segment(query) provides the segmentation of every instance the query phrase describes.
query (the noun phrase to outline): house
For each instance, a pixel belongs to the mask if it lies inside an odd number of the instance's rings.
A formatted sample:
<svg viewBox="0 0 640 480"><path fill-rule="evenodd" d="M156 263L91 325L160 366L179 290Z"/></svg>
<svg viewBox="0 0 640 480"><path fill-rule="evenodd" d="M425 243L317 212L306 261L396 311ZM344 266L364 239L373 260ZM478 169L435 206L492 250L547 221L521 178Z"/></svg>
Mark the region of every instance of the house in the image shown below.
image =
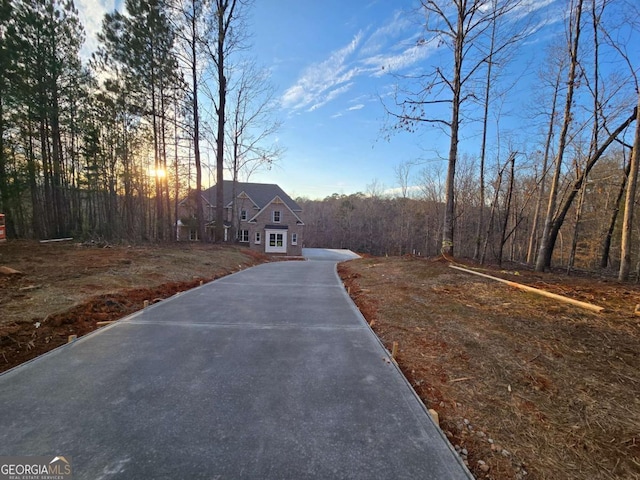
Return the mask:
<svg viewBox="0 0 640 480"><path fill-rule="evenodd" d="M223 181L225 242L234 234L238 243L245 244L252 249L269 254L282 254L299 257L302 253L302 240L304 224L301 218L302 208L276 184L246 183ZM196 240L195 201L192 196L180 202L177 229L177 240ZM215 221L216 196L217 185L202 192L207 235L211 238Z"/></svg>

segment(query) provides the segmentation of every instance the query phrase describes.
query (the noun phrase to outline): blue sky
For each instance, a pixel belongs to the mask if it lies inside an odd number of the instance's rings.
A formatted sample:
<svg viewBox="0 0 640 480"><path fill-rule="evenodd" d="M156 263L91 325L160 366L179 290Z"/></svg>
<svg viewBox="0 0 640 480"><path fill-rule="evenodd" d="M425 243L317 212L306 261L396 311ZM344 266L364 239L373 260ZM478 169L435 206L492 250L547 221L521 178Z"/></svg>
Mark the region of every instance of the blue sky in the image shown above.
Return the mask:
<svg viewBox="0 0 640 480"><path fill-rule="evenodd" d="M278 103L278 117L284 122L276 140L286 149L283 157L270 171L254 173L250 181L277 183L291 195L322 198L333 193L348 194L365 191L374 182L390 190L398 186L394 171L401 162L420 161L414 172L424 167L446 169L447 135L437 128L425 127L419 134L397 133L386 139L383 131L386 116L381 99L390 101L396 78L391 73L406 74L430 67L438 60L438 53L432 44L417 45L425 33L415 12L416 1L410 0L254 0L249 23L252 34L252 51L259 65L269 68ZM525 124L531 133L536 128L523 112L531 102L531 88L545 53L546 44L563 33L564 0L528 0L531 24L536 26L536 34L524 44L503 76L515 83L501 109L501 122L509 126L501 134L515 137ZM94 46L92 32L99 28L103 12L121 5L117 0L76 0L88 32L87 51ZM461 152L476 155L480 145L477 122L468 122L460 146ZM523 143L531 140L520 137L513 141Z"/></svg>
<svg viewBox="0 0 640 480"><path fill-rule="evenodd" d="M278 139L287 150L280 164L271 171L255 175L252 180L277 182L293 194L321 198L330 194L363 192L376 179L389 187L393 182L393 169L400 161L413 159L423 154L418 143L408 135L400 135L387 142L382 132L385 116L380 97L390 92L392 81L382 68L387 63L414 65L422 54L414 50L420 30L415 27L413 17L401 14L401 8L411 8L411 2L367 1L342 1L304 2L293 0L264 0L255 3L253 16L254 48L259 59L273 59L267 63L272 72L272 80L280 95L283 126Z"/></svg>

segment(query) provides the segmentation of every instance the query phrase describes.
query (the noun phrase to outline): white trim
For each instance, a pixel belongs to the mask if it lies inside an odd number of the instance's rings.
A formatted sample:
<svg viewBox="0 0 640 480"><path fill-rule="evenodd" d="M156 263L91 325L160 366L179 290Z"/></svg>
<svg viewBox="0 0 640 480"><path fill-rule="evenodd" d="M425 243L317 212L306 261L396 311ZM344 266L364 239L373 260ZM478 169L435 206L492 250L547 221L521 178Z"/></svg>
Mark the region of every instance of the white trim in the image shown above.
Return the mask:
<svg viewBox="0 0 640 480"><path fill-rule="evenodd" d="M277 195L269 202L248 221L253 221L273 203L277 200L289 210L294 216L297 220L296 225L304 225L304 222L300 218L287 204L287 203L282 200L279 195Z"/></svg>
<svg viewBox="0 0 640 480"><path fill-rule="evenodd" d="M243 190L237 194L235 198L236 199L233 199L227 204L225 208L229 208L237 202L237 200L243 200L247 199L252 203L254 208L259 208L258 204ZM245 197L240 196L244 194ZM247 212L248 214L248 209Z"/></svg>
<svg viewBox="0 0 640 480"><path fill-rule="evenodd" d="M276 230L266 229L265 232L265 253L287 253L287 230L281 229Z"/></svg>

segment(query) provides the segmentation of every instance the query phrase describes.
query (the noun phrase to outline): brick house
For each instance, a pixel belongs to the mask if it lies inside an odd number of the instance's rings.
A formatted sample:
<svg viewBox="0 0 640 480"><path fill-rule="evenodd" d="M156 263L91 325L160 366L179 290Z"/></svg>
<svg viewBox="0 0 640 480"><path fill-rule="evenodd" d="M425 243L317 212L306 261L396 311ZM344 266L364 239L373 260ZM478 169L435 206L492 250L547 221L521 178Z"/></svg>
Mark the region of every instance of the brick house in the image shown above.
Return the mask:
<svg viewBox="0 0 640 480"><path fill-rule="evenodd" d="M302 208L276 184L244 183L239 182L234 185L232 181L223 181L223 188L225 211L224 215L225 233L225 242L234 231L237 241L254 250L269 254L281 254L299 257L302 253L304 223L301 218ZM177 240L196 240L195 203L193 196L179 202L179 211L177 229ZM207 235L211 238L215 222L215 208L217 187L213 186L202 192Z"/></svg>

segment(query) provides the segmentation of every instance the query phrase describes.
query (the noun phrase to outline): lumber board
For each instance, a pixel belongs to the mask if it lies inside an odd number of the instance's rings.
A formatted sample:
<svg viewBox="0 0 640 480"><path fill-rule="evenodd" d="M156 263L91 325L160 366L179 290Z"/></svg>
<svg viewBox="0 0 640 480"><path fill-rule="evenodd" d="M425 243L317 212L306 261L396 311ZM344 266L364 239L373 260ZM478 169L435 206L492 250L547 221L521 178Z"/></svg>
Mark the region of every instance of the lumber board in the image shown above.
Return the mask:
<svg viewBox="0 0 640 480"><path fill-rule="evenodd" d="M577 306L581 308L599 313L603 311L605 308L589 303L577 300L550 292L526 285L485 274L483 273L452 265L449 266L452 268L467 273L479 276L503 283L508 285L528 292L533 293Z"/></svg>

